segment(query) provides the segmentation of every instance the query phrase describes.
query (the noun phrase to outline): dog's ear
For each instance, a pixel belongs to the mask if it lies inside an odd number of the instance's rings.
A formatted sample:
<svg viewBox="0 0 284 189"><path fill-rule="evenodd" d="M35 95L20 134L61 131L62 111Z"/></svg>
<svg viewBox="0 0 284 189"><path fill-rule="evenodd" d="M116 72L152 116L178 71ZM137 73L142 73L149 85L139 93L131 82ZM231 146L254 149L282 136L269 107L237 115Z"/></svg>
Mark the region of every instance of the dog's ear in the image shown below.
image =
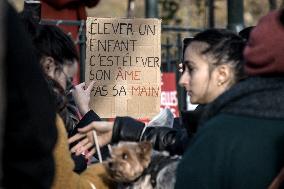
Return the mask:
<svg viewBox="0 0 284 189"><path fill-rule="evenodd" d="M139 143L139 146L141 150L141 153L146 154L151 153L152 149L152 146L150 142L148 141L143 141Z"/></svg>
<svg viewBox="0 0 284 189"><path fill-rule="evenodd" d="M143 141L143 142L138 143L139 148L140 160L141 164L145 167L147 167L150 161L152 151L152 147L151 143L147 141Z"/></svg>

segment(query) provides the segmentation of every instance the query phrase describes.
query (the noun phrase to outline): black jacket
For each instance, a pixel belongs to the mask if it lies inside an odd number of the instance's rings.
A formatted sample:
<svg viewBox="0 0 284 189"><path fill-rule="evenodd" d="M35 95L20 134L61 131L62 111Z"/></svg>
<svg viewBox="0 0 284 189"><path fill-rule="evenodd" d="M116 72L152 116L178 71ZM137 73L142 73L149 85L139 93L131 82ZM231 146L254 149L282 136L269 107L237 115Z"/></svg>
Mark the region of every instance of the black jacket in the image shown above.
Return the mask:
<svg viewBox="0 0 284 189"><path fill-rule="evenodd" d="M70 137L78 133L78 128L82 128L89 124L93 121L101 121L100 117L92 110L88 111L90 112L87 112L75 127L75 128L71 130L68 134L68 137ZM71 154L72 158L73 159L75 164L74 171L78 173L80 173L84 171L87 167L87 162L86 158L82 154L78 156L74 155L76 154ZM71 148L78 143L78 141L71 144L70 143L70 148Z"/></svg>
<svg viewBox="0 0 284 189"><path fill-rule="evenodd" d="M113 130L112 143L115 143L121 140L126 141L139 141L146 140L152 143L155 150L162 151L164 150L169 152L172 155L176 154L179 155L183 154L188 145L189 142L192 137L193 133L196 129L195 129L203 110L203 106L199 106L195 111L189 111L182 114L191 118L187 119L182 118L182 120L188 120L187 122L183 122L182 124L184 128L178 129L174 128L162 127L146 127L145 129L145 124L134 119L129 117L117 117L115 120Z"/></svg>
<svg viewBox="0 0 284 189"><path fill-rule="evenodd" d="M5 126L3 152L3 172L4 176L2 181L5 188L32 189L49 189L53 181L54 173L53 149L56 142L57 134L55 124L55 104L52 98L39 65L38 61L35 57L31 42L17 17L17 13L9 6L7 9L5 20L6 37L5 44L6 55L4 63L5 67L6 87L6 95Z"/></svg>
<svg viewBox="0 0 284 189"><path fill-rule="evenodd" d="M222 94L218 98L208 105L202 116L199 129L191 142L190 147L184 154L178 168L177 175L176 188L181 189L193 188L196 189L246 189L250 188L257 189L266 189L282 168L284 164L284 153L283 149L284 143L284 78L264 77L251 77L234 85L231 89Z"/></svg>

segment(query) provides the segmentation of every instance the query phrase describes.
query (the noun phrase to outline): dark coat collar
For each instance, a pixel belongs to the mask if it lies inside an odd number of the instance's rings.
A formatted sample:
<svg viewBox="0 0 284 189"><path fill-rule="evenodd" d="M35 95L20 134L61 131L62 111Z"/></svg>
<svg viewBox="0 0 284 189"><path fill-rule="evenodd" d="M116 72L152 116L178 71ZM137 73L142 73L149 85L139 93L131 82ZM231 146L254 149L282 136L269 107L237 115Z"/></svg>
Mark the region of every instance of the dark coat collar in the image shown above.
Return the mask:
<svg viewBox="0 0 284 189"><path fill-rule="evenodd" d="M219 113L227 113L235 115L257 117L255 118L272 119L284 119L284 77L250 77L245 80L238 83L229 90L219 96L216 100L211 103L207 105L201 119L200 124L201 125L205 122Z"/></svg>

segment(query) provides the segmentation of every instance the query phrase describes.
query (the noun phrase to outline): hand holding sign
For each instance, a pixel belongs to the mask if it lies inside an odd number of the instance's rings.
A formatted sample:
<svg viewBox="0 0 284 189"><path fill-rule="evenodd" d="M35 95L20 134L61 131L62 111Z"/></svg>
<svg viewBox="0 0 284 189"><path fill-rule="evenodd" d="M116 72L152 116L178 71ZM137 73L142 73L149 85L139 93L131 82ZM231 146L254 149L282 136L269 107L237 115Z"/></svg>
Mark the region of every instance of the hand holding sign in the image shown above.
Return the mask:
<svg viewBox="0 0 284 189"><path fill-rule="evenodd" d="M89 108L90 98L91 90L93 89L94 85L95 82L93 80L89 85L88 87L84 82L74 87L74 89L72 89L72 94L74 98L76 104L79 110L81 115L83 116L91 109Z"/></svg>

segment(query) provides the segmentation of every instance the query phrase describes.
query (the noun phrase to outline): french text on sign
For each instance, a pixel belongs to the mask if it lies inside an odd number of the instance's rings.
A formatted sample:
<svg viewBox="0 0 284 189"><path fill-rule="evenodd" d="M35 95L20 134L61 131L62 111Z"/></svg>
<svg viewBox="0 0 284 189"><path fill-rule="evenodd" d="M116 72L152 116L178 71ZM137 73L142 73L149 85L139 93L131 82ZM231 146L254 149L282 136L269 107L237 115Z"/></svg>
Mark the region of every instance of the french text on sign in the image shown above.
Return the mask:
<svg viewBox="0 0 284 189"><path fill-rule="evenodd" d="M161 20L157 19L132 19L110 18L89 18L87 20L86 30L87 29L85 74L86 82L95 81L96 85L91 93L90 105L100 117L107 118L111 118L117 116L131 116L137 118L152 118L159 112L161 92L161 86L160 82L161 78L160 68L161 64Z"/></svg>
<svg viewBox="0 0 284 189"><path fill-rule="evenodd" d="M95 19L94 22L92 22L89 28L89 34L96 35L94 34L103 35L111 34L126 35L133 35L133 27L132 23L123 23L125 22L117 23L111 23L105 22L107 23L96 22L99 20Z"/></svg>
<svg viewBox="0 0 284 189"><path fill-rule="evenodd" d="M135 43L138 41L134 39L129 39L123 40L119 39L115 40L111 39L107 40L94 39L90 39L89 43L90 45L90 50L91 52L96 51L112 52L119 51L117 52L126 51L134 51L135 45Z"/></svg>

